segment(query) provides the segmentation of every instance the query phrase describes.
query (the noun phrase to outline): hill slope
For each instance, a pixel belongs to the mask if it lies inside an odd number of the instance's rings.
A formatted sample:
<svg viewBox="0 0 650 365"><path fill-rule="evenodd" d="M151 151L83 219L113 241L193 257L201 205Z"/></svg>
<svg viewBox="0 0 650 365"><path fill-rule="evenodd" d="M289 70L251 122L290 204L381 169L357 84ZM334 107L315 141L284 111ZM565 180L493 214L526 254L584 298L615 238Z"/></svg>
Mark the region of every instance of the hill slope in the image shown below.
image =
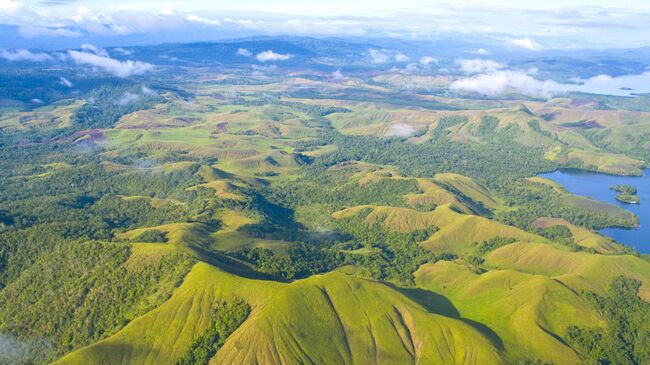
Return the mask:
<svg viewBox="0 0 650 365"><path fill-rule="evenodd" d="M221 271L203 263L198 263L169 301L151 312L135 320L114 336L70 354L59 360L57 364L125 364L129 363L158 364L173 363L186 351L195 335L204 331L208 324L208 312L216 301L237 297L249 303L252 308L251 316L226 342L211 363L235 363L242 364L275 363L291 364L310 363L362 364L377 363L409 363L490 364L501 363L498 348L475 328L459 320L432 313L397 291L383 284L336 273L332 273L288 284L245 279Z"/></svg>

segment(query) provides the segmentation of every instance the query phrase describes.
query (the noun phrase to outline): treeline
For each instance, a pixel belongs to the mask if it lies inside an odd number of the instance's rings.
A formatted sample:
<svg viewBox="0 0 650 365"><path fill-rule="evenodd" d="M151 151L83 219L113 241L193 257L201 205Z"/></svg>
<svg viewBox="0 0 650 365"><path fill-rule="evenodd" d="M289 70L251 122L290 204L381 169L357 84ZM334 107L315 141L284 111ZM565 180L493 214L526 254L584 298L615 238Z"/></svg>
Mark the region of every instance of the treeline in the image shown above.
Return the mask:
<svg viewBox="0 0 650 365"><path fill-rule="evenodd" d="M551 187L546 185L525 180L502 179L495 185L495 189L505 200L507 205L517 209L503 210L497 213L494 218L504 223L530 231L535 232L539 229L531 224L539 217L553 217L562 218L576 225L595 230L610 226L630 227L637 223L635 217L631 214L623 212L623 214L612 214L605 210L596 210L581 206L573 200L567 198L566 194L560 194Z"/></svg>
<svg viewBox="0 0 650 365"><path fill-rule="evenodd" d="M408 285L414 285L413 273L421 265L428 262L435 262L438 258L431 252L421 247L419 243L426 240L439 229L435 226L409 232L401 232L385 228L381 218L371 223L364 221L371 210L365 210L354 216L343 218L336 221L337 228L348 235L348 239L338 244L338 248L347 249L349 256L349 262L358 265L363 269L362 274L379 280L388 280ZM365 248L360 254L353 251Z"/></svg>
<svg viewBox="0 0 650 365"><path fill-rule="evenodd" d="M620 276L613 279L609 287L606 298L593 293L584 293L585 297L599 312L607 323L607 329L570 327L567 333L567 342L580 353L584 363L589 364L610 364L614 365L641 364L650 364L650 323L648 319L650 315L650 305L639 297L640 281Z"/></svg>
<svg viewBox="0 0 650 365"><path fill-rule="evenodd" d="M325 132L320 140L311 142L312 145L335 144L338 148L333 152L316 159L316 167L325 168L342 162L355 160L384 165L396 166L405 175L421 177L430 177L441 172L453 172L475 178L489 185L497 179L505 177L513 178L533 176L541 172L550 171L560 166L556 163L543 158L544 153L542 149L522 145L513 141L513 129L519 127L513 126L492 135L491 140L478 144L463 144L450 141L445 128L464 122L464 118L456 117L442 118L439 124L443 127L434 129L432 139L427 143L406 143L403 139L397 138L386 139L372 136L363 136L343 135L335 131ZM303 144L301 148L307 148L311 145Z"/></svg>
<svg viewBox="0 0 650 365"><path fill-rule="evenodd" d="M176 365L207 365L209 361L223 345L225 341L246 319L250 313L250 306L242 300L237 298L228 302L218 302L215 306L210 319L210 323L206 331L196 338L188 350L176 363Z"/></svg>
<svg viewBox="0 0 650 365"><path fill-rule="evenodd" d="M328 246L318 245L314 243L295 242L289 244L286 255L278 254L266 248L240 249L233 254L238 258L251 263L255 265L258 271L280 278L287 279L303 278L311 275L330 271L344 264L347 260L342 253L332 249Z"/></svg>
<svg viewBox="0 0 650 365"><path fill-rule="evenodd" d="M0 293L0 332L12 336L18 341L31 343L44 338L43 347L32 347L26 357L15 362L40 363L49 362L70 351L97 341L114 333L131 320L153 309L167 300L173 290L180 282L191 266L192 260L184 254L170 253L156 259L138 261L138 265L126 266L131 253L128 245L98 242L58 241L45 253L39 255L37 251L29 251L36 259L8 282Z"/></svg>

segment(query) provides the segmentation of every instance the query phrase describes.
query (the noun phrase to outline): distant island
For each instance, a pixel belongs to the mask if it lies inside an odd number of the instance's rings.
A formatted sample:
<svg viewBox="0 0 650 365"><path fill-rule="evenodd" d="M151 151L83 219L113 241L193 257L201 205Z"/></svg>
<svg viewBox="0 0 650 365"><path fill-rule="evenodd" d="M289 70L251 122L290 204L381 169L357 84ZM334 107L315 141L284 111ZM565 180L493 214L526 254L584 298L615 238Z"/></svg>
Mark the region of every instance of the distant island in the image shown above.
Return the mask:
<svg viewBox="0 0 650 365"><path fill-rule="evenodd" d="M615 185L610 188L618 193L615 198L619 201L624 203L631 204L639 204L640 200L639 196L635 194L637 194L637 190L634 186L628 185Z"/></svg>

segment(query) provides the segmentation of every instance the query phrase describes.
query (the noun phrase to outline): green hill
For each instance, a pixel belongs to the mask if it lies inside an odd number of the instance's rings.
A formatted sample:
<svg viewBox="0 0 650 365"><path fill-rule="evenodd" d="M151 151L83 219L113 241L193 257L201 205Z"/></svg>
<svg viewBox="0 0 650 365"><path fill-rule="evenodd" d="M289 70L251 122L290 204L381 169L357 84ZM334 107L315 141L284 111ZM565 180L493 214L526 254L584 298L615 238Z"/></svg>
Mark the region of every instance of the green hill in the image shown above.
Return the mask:
<svg viewBox="0 0 650 365"><path fill-rule="evenodd" d="M84 364L88 363L117 364L137 363L148 364L172 363L186 351L196 334L202 332L208 325L208 313L214 302L231 298L241 298L251 305L252 314L226 342L211 362L248 364L269 363L328 363L351 364L386 363L411 363L490 364L501 363L498 348L476 328L462 321L431 312L394 289L383 284L334 273L286 284L244 279L218 270L200 262L192 270L168 302L132 322L116 335L63 357L56 364Z"/></svg>
<svg viewBox="0 0 650 365"><path fill-rule="evenodd" d="M415 273L417 286L440 293L449 298L462 317L481 323L493 330L503 342L506 356L512 362L533 358L556 364L573 364L579 361L577 353L566 344L567 328L573 326L604 327L604 323L597 312L579 295L553 279L539 275L526 274L510 270L497 270L479 274L463 264L445 261L441 261L435 264L424 265Z"/></svg>
<svg viewBox="0 0 650 365"><path fill-rule="evenodd" d="M371 208L371 212L365 217L366 224L371 224L377 221L382 222L387 229L404 232L419 230L434 226L439 229L420 244L425 248L440 253L447 253L464 254L469 252L480 242L498 237L509 238L526 242L547 242L545 238L534 235L517 228L505 225L487 218L459 213L451 209L449 205L441 206L430 212L423 212L405 208L377 206L358 206L333 213L333 218L338 219L356 215Z"/></svg>

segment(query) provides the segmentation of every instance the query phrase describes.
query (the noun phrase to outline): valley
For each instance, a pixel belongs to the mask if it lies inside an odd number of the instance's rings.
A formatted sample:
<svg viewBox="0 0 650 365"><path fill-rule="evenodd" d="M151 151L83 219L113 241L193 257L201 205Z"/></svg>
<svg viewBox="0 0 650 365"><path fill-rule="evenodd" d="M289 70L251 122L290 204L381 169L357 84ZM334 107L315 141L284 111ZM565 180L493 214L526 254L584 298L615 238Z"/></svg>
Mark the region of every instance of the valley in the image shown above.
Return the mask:
<svg viewBox="0 0 650 365"><path fill-rule="evenodd" d="M314 61L334 48L361 53L371 46L333 40L325 46L310 37L170 46L133 47L132 53L152 62L161 54L187 57L182 62L160 61L156 73L108 82L95 71L75 75L66 67L66 81L81 85L75 92L54 92L41 98L47 105L33 105L30 85L52 77L50 68L21 68L22 94L3 89L0 121L0 333L21 345L7 362L70 364L519 364L648 363L650 299L650 246L647 231L647 169L650 156L650 104L647 96L609 96L572 92L547 98L523 95L514 89L500 96L483 97L450 88L461 76L353 65L345 74ZM296 53L284 66L262 68L237 59L234 52L245 49ZM636 185L641 205L618 205L609 187L617 184ZM215 48L228 55L218 66L210 63Z"/></svg>

